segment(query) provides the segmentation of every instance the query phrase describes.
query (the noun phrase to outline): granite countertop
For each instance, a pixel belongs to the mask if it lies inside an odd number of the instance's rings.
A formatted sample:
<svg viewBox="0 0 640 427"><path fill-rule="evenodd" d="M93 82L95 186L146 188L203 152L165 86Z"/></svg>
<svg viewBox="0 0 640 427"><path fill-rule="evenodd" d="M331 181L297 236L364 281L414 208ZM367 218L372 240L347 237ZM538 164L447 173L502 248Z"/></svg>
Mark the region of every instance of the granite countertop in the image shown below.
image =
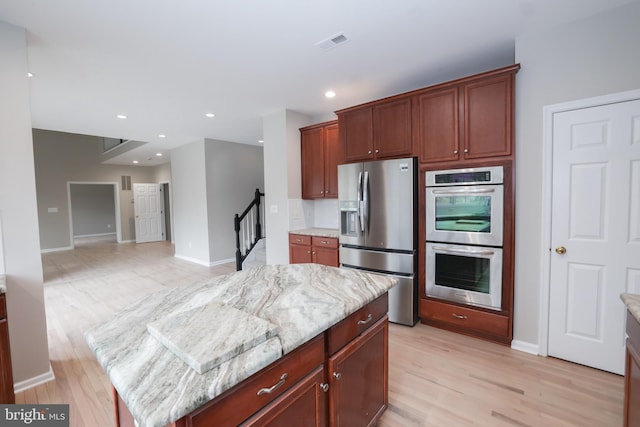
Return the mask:
<svg viewBox="0 0 640 427"><path fill-rule="evenodd" d="M293 230L289 233L321 237L335 238L339 238L339 229L323 228L305 228L307 229Z"/></svg>
<svg viewBox="0 0 640 427"><path fill-rule="evenodd" d="M0 294L2 294L6 293L6 280L5 275L1 274L0 275Z"/></svg>
<svg viewBox="0 0 640 427"><path fill-rule="evenodd" d="M205 282L148 295L116 314L114 318L87 331L85 335L87 342L112 383L140 426L148 427L164 426L177 420L301 345L383 294L396 284L396 279L354 270L342 269L315 264L295 264L258 267L215 278ZM210 304L224 304L276 325L278 335L267 338L247 350L200 375L147 331L147 325ZM238 322L221 322L217 328L228 328L228 335L242 333L254 335L252 330L238 327ZM216 342L208 342L212 347Z"/></svg>
<svg viewBox="0 0 640 427"><path fill-rule="evenodd" d="M640 294L622 293L620 297L626 306L628 310L634 317L640 323Z"/></svg>

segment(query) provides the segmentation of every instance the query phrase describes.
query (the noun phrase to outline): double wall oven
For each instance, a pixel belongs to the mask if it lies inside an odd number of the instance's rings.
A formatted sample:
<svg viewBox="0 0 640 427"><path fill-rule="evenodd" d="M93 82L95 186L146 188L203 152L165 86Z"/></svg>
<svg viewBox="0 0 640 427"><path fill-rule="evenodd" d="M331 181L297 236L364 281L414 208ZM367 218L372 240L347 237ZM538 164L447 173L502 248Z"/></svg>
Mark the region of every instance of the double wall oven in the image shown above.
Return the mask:
<svg viewBox="0 0 640 427"><path fill-rule="evenodd" d="M426 171L426 295L432 297L498 310L502 308L502 267L504 183L502 166L479 168Z"/></svg>

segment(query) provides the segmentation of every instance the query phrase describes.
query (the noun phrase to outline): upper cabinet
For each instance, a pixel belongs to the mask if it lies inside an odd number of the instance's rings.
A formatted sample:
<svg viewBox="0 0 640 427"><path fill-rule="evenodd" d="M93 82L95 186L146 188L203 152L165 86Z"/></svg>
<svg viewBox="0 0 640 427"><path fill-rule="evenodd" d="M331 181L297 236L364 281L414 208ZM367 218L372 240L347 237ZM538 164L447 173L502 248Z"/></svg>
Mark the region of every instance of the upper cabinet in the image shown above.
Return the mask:
<svg viewBox="0 0 640 427"><path fill-rule="evenodd" d="M395 98L390 100L380 101L374 103L339 111L337 112L341 142L344 147L344 160L348 162L409 156L413 154L412 136L411 97Z"/></svg>
<svg viewBox="0 0 640 427"><path fill-rule="evenodd" d="M333 121L300 129L301 135L301 163L302 185L302 199L337 198L338 194L337 175L337 166L340 161L342 150L339 144L337 121Z"/></svg>
<svg viewBox="0 0 640 427"><path fill-rule="evenodd" d="M513 66L437 86L418 92L414 98L414 137L419 148L420 163L454 162L464 160L511 157L513 142L514 88L515 74L520 66Z"/></svg>

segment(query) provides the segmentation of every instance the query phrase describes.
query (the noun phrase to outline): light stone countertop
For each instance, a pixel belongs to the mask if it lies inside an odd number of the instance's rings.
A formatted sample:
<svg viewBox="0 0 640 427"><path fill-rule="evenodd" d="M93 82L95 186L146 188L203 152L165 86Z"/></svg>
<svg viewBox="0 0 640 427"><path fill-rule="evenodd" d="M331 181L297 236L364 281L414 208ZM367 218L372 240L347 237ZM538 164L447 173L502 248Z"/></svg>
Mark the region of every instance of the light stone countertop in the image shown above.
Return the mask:
<svg viewBox="0 0 640 427"><path fill-rule="evenodd" d="M383 294L396 284L396 279L354 270L342 269L315 264L262 266L211 279L207 282L148 295L116 314L114 318L87 331L84 336L97 359L140 426L147 427L165 426L181 418L301 345ZM214 302L225 304L272 323L278 327L277 335L202 374L196 372L147 332L147 324L172 315ZM235 324L228 327L230 333L244 332Z"/></svg>
<svg viewBox="0 0 640 427"><path fill-rule="evenodd" d="M6 280L5 275L1 274L0 275L0 294L2 294L6 293Z"/></svg>
<svg viewBox="0 0 640 427"><path fill-rule="evenodd" d="M626 306L629 311L639 323L640 321L640 294L622 293L620 297Z"/></svg>
<svg viewBox="0 0 640 427"><path fill-rule="evenodd" d="M293 230L289 233L321 237L335 238L339 238L339 229L323 228L305 228L307 229Z"/></svg>

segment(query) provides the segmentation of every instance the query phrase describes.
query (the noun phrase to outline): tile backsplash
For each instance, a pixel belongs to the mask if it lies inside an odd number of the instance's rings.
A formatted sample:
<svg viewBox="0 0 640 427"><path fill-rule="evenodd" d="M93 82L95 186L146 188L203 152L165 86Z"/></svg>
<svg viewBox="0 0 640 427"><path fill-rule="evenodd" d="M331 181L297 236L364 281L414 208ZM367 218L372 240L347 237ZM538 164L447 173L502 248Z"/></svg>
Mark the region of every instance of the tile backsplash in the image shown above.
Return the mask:
<svg viewBox="0 0 640 427"><path fill-rule="evenodd" d="M338 209L339 205L337 199L315 200L289 199L289 230L297 230L307 228L327 228L338 229Z"/></svg>

